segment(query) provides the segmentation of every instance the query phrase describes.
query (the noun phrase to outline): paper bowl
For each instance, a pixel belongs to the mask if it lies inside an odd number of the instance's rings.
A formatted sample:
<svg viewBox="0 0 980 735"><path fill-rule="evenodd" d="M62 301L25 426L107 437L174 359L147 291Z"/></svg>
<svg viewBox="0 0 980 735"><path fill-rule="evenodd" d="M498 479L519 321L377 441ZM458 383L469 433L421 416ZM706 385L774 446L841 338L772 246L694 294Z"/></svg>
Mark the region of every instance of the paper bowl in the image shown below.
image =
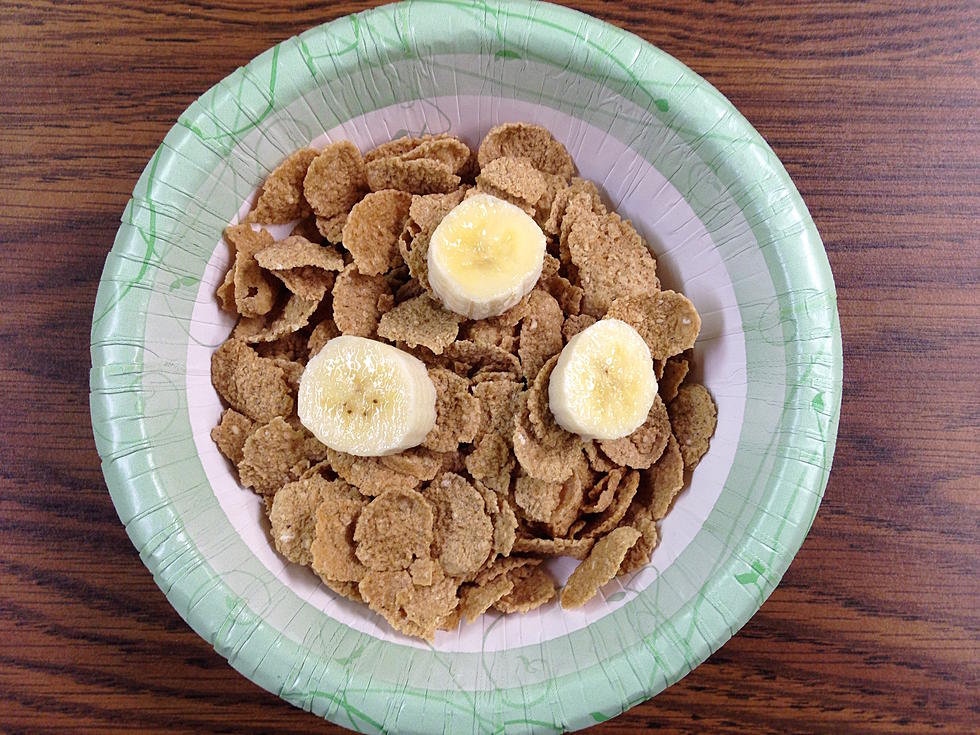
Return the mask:
<svg viewBox="0 0 980 735"><path fill-rule="evenodd" d="M339 19L285 41L221 81L182 114L140 177L105 267L93 316L91 402L95 435L112 500L142 559L178 613L244 676L296 705L359 732L549 732L581 728L614 716L677 681L731 637L760 606L781 578L813 521L831 467L841 391L841 345L833 281L820 238L793 184L771 149L723 96L682 64L631 34L571 10L542 3L406 2ZM345 138L365 149L404 134L454 132L474 145L491 126L511 119L544 124L569 148L582 174L602 185L609 200L651 242L665 285L682 289L704 317L695 361L718 404L719 423L711 448L661 528L663 540L646 569L607 585L582 610L564 611L554 604L524 616L491 614L428 645L396 634L366 608L336 597L307 569L288 564L272 550L257 496L241 488L208 436L222 408L209 380L209 357L233 326L212 297L228 264L220 231L244 210L265 175L297 147ZM573 566L562 559L551 567L561 577Z"/></svg>

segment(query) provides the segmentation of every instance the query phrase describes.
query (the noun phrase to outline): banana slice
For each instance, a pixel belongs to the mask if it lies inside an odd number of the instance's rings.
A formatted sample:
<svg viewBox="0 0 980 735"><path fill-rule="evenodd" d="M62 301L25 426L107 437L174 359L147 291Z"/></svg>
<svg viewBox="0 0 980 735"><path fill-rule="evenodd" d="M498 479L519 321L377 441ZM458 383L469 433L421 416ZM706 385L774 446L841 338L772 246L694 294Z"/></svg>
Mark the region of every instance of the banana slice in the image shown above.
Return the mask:
<svg viewBox="0 0 980 735"><path fill-rule="evenodd" d="M487 194L477 194L463 201L447 214L434 231L429 244L427 257L428 279L435 294L448 309L472 319L482 319L501 314L519 302L534 286L541 274L546 244L544 234L531 217L515 205Z"/></svg>
<svg viewBox="0 0 980 735"><path fill-rule="evenodd" d="M625 322L615 319L603 319L574 336L562 350L549 381L549 406L558 424L568 431L580 435L585 439L615 439L629 435L644 423L657 395L658 385L649 348L636 330Z"/></svg>
<svg viewBox="0 0 980 735"><path fill-rule="evenodd" d="M424 364L415 357L392 346L357 336L339 336L329 341L309 362L301 377L298 395L298 413L301 423L329 448L359 456L380 456L396 453L420 444L435 424L436 391Z"/></svg>

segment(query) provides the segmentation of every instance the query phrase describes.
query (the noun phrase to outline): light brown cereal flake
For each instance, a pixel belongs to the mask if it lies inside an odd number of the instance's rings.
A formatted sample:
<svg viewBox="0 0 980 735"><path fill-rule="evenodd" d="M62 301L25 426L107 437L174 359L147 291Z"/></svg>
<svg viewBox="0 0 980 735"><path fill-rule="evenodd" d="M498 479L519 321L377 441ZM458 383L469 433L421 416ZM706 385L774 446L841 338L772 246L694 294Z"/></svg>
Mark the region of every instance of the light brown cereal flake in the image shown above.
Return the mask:
<svg viewBox="0 0 980 735"><path fill-rule="evenodd" d="M408 570L414 584L420 586L428 586L432 584L434 580L444 576L437 562L430 558L417 558L409 565Z"/></svg>
<svg viewBox="0 0 980 735"><path fill-rule="evenodd" d="M371 338L377 336L377 327L382 315L393 307L393 299L386 281L382 276L368 276L361 273L351 264L337 277L333 290L333 320L342 334Z"/></svg>
<svg viewBox="0 0 980 735"><path fill-rule="evenodd" d="M582 507L582 512L589 514L600 513L606 510L612 503L618 486L625 472L623 468L617 468L612 470L597 483L589 489L586 495L587 502Z"/></svg>
<svg viewBox="0 0 980 735"><path fill-rule="evenodd" d="M315 514L320 501L320 485L327 482L320 477L289 482L276 492L269 513L272 539L279 553L294 563L308 565L312 563L310 548L314 538L316 521Z"/></svg>
<svg viewBox="0 0 980 735"><path fill-rule="evenodd" d="M304 178L303 187L305 197L318 218L333 218L346 213L367 193L366 173L363 159L357 147L351 141L340 141L326 146L311 162ZM324 232L327 239L334 240Z"/></svg>
<svg viewBox="0 0 980 735"><path fill-rule="evenodd" d="M656 395L646 421L630 435L614 440L602 440L599 444L604 454L617 464L639 469L649 468L662 454L671 434L671 426L666 407L660 397Z"/></svg>
<svg viewBox="0 0 980 735"><path fill-rule="evenodd" d="M481 345L465 340L458 340L446 346L443 352L444 356L452 362L456 371L462 375L469 375L483 369L496 372L510 372L517 378L521 374L519 361L513 354L492 345Z"/></svg>
<svg viewBox="0 0 980 735"><path fill-rule="evenodd" d="M639 472L632 470L624 475L617 485L613 502L610 506L593 520L588 521L580 532L582 538L594 538L609 532L617 526L625 515L637 492L639 480Z"/></svg>
<svg viewBox="0 0 980 735"><path fill-rule="evenodd" d="M309 466L309 459L306 454L306 436L304 432L293 428L281 417L276 417L267 423L255 429L243 445L243 458L239 466L239 474L242 484L253 489L258 493L265 495L273 494L286 484L297 479Z"/></svg>
<svg viewBox="0 0 980 735"><path fill-rule="evenodd" d="M433 524L434 518L432 505L419 493L413 490L387 490L372 500L361 512L356 524L353 536L356 546L356 557L371 570L387 571L407 569L416 558L427 558L433 539Z"/></svg>
<svg viewBox="0 0 980 735"><path fill-rule="evenodd" d="M427 586L413 585L409 572L403 571L370 571L358 584L360 594L373 610L382 615L393 628L407 635L420 637L431 641L440 624L451 614L458 604L457 592L458 582L450 577L445 577Z"/></svg>
<svg viewBox="0 0 980 735"><path fill-rule="evenodd" d="M244 340L250 343L275 341L306 326L319 304L322 294L316 298L307 298L298 294L292 294L284 304L279 312L273 315L266 325L258 331L245 335Z"/></svg>
<svg viewBox="0 0 980 735"><path fill-rule="evenodd" d="M585 443L585 451L590 467L597 472L609 472L618 466L604 454L596 441L590 441Z"/></svg>
<svg viewBox="0 0 980 735"><path fill-rule="evenodd" d="M635 528L640 532L641 536L627 552L616 575L620 576L637 571L649 563L652 553L659 541L659 533L655 522L648 514L640 513L633 519L628 513L624 520L624 524Z"/></svg>
<svg viewBox="0 0 980 735"><path fill-rule="evenodd" d="M311 210L303 194L303 182L310 164L318 154L314 149L303 148L290 155L271 172L265 181L255 206L246 218L246 222L252 222L268 224L283 224L309 215Z"/></svg>
<svg viewBox="0 0 980 735"><path fill-rule="evenodd" d="M541 287L556 299L562 311L566 316L579 314L582 300L584 296L584 290L578 286L573 285L569 280L559 275L554 275L547 278L543 278L540 283Z"/></svg>
<svg viewBox="0 0 980 735"><path fill-rule="evenodd" d="M459 444L472 442L479 428L482 416L479 399L469 393L467 380L446 369L433 368L428 371L436 391L436 423L424 440L423 446L438 452L455 452Z"/></svg>
<svg viewBox="0 0 980 735"><path fill-rule="evenodd" d="M482 171L491 161L503 157L526 157L530 159L534 168L547 173L558 175L567 180L576 172L574 162L563 145L555 139L547 129L541 126L522 123L506 123L492 128L483 139L478 151L478 160Z"/></svg>
<svg viewBox="0 0 980 735"><path fill-rule="evenodd" d="M594 538L567 539L563 538L542 538L518 537L515 542L512 553L523 554L528 554L547 557L558 556L567 556L578 559L582 559L588 554L594 543Z"/></svg>
<svg viewBox="0 0 980 735"><path fill-rule="evenodd" d="M343 229L346 224L348 217L348 212L344 212L330 217L323 217L317 216L315 219L315 225L318 233L326 240L331 243L341 244L343 236Z"/></svg>
<svg viewBox="0 0 980 735"><path fill-rule="evenodd" d="M402 160L409 161L413 160L426 159L440 162L446 165L455 174L460 174L471 158L472 153L467 145L457 138L449 135L441 134L434 136L424 136L416 147L397 156Z"/></svg>
<svg viewBox="0 0 980 735"><path fill-rule="evenodd" d="M570 529L579 518L582 512L586 485L583 471L579 469L580 461L570 477L562 483L559 502L544 528L554 537L571 537Z"/></svg>
<svg viewBox="0 0 980 735"><path fill-rule="evenodd" d="M693 346L701 327L701 320L692 303L684 295L671 291L659 291L620 296L609 307L606 317L619 319L633 326L647 343L653 359L664 360Z"/></svg>
<svg viewBox="0 0 980 735"><path fill-rule="evenodd" d="M311 215L304 218L294 226L290 233L290 236L300 236L311 242L318 244L322 241L323 237L317 228L316 223L316 217Z"/></svg>
<svg viewBox="0 0 980 735"><path fill-rule="evenodd" d="M538 567L524 567L508 573L507 578L513 584L513 589L494 603L494 609L504 613L526 613L539 607L551 601L556 595L557 589L554 581L544 568Z"/></svg>
<svg viewBox="0 0 980 735"><path fill-rule="evenodd" d="M490 319L467 322L462 339L473 342L479 345L496 347L508 352L512 352L516 342L514 326L505 326Z"/></svg>
<svg viewBox="0 0 980 735"><path fill-rule="evenodd" d="M577 177L573 177L571 183L567 188L559 189L555 194L545 221L541 228L548 234L554 236L559 234L562 230L561 225L569 203L573 199L584 193L585 197L580 204L599 215L605 214L607 210L603 203L598 190L593 182Z"/></svg>
<svg viewBox="0 0 980 735"><path fill-rule="evenodd" d="M363 603L364 601L360 594L357 582L347 581L340 581L320 578L326 587L335 593L340 596L359 603Z"/></svg>
<svg viewBox="0 0 980 735"><path fill-rule="evenodd" d="M441 454L423 447L414 447L398 453L379 457L378 460L381 465L391 471L412 477L421 482L431 480L436 476L443 464L443 459Z"/></svg>
<svg viewBox="0 0 980 735"><path fill-rule="evenodd" d="M399 157L415 149L421 144L423 139L419 137L407 136L403 136L383 143L373 149L364 155L364 160L366 164L376 160L389 157Z"/></svg>
<svg viewBox="0 0 980 735"><path fill-rule="evenodd" d="M660 287L656 272L656 261L638 234L633 237L622 234L628 224L612 213L600 217L580 204L581 197L570 202L562 223L563 233L572 263L578 268L578 285L584 289L581 311L597 317L603 316L617 297L646 295ZM610 232L621 234L615 238Z"/></svg>
<svg viewBox="0 0 980 735"><path fill-rule="evenodd" d="M663 371L661 375L658 379L659 383L659 394L664 402L668 403L676 397L678 390L688 373L689 369L689 363L687 359L677 356L673 356L664 363Z"/></svg>
<svg viewBox="0 0 980 735"><path fill-rule="evenodd" d="M582 452L582 441L580 437L565 431L556 425L547 431L543 437L537 436L529 420L526 394L524 394L517 412L513 437L514 453L518 461L528 475L544 481L561 482L569 477Z"/></svg>
<svg viewBox="0 0 980 735"><path fill-rule="evenodd" d="M333 247L316 244L301 236L294 235L271 244L256 253L255 257L260 266L269 270L286 270L308 266L326 271L341 271L344 266L343 255Z"/></svg>
<svg viewBox="0 0 980 735"><path fill-rule="evenodd" d="M253 349L262 357L269 358L278 358L305 363L308 357L307 338L299 333L291 333L273 341L256 344Z"/></svg>
<svg viewBox="0 0 980 735"><path fill-rule="evenodd" d="M556 299L544 290L535 289L531 291L526 314L521 324L518 353L524 375L529 381L533 380L547 360L561 351L563 344L561 330L564 320L562 310Z"/></svg>
<svg viewBox="0 0 980 735"><path fill-rule="evenodd" d="M247 224L228 226L223 234L236 252L233 278L236 308L239 313L247 317L257 317L269 312L275 304L279 289L279 283L263 271L255 259L255 253L273 243L272 235L264 230L255 231Z"/></svg>
<svg viewBox="0 0 980 735"><path fill-rule="evenodd" d="M308 345L309 357L316 355L330 339L340 336L340 332L332 318L319 322L310 334L307 345Z"/></svg>
<svg viewBox="0 0 980 735"><path fill-rule="evenodd" d="M481 480L487 485L495 490L502 491L509 487L511 473L515 465L515 460L505 436L499 433L492 432L483 434L475 442L473 451L465 457L464 464L466 469L474 479Z"/></svg>
<svg viewBox="0 0 980 735"><path fill-rule="evenodd" d="M219 451L235 465L241 462L244 443L256 425L251 419L231 408L223 410L219 424L212 428L210 435L213 441L217 444Z"/></svg>
<svg viewBox="0 0 980 735"><path fill-rule="evenodd" d="M412 475L394 471L382 464L379 457L358 457L328 448L327 455L330 466L338 476L357 488L362 494L373 497L393 489L413 489L420 483L419 479Z"/></svg>
<svg viewBox="0 0 980 735"><path fill-rule="evenodd" d="M708 449L709 441L715 430L717 422L717 409L708 391L702 384L689 383L681 386L677 395L668 408L670 419L686 469L693 469Z"/></svg>
<svg viewBox="0 0 980 735"><path fill-rule="evenodd" d="M285 378L295 400L302 374L305 368L304 364L282 358L272 358L275 364L283 370Z"/></svg>
<svg viewBox="0 0 980 735"><path fill-rule="evenodd" d="M428 348L437 355L442 353L446 346L452 343L458 334L460 317L452 312L447 310L436 300L427 294L423 294L393 308L381 317L377 330L378 335L391 341L403 341L411 347L422 345Z"/></svg>
<svg viewBox="0 0 980 735"><path fill-rule="evenodd" d="M216 295L219 305L222 310L230 313L237 314L237 305L235 299L235 287L234 283L235 267L234 261L226 273L223 281L216 290Z"/></svg>
<svg viewBox="0 0 980 735"><path fill-rule="evenodd" d="M642 535L639 531L629 526L623 526L612 531L597 542L585 560L573 571L561 593L561 605L565 610L582 606L596 594L601 586L615 577L628 551Z"/></svg>
<svg viewBox="0 0 980 735"><path fill-rule="evenodd" d="M398 240L409 214L412 194L394 190L383 190L370 193L354 206L348 217L342 233L343 245L352 255L359 272L366 275L380 275L401 264L402 260L398 245Z"/></svg>
<svg viewBox="0 0 980 735"><path fill-rule="evenodd" d="M294 404L283 370L270 359L260 357L240 339L229 339L211 357L211 374L212 382L219 394L237 411L260 423L266 423L277 416L288 416L293 410Z"/></svg>
<svg viewBox="0 0 980 735"><path fill-rule="evenodd" d="M392 189L421 195L451 192L460 186L461 180L459 176L454 174L450 166L438 160L426 158L407 160L391 157L372 160L366 167L368 187L373 191Z"/></svg>
<svg viewBox="0 0 980 735"><path fill-rule="evenodd" d="M557 354L549 358L536 374L527 393L528 418L536 438L544 440L562 430L556 422L550 409L548 388L551 376L559 357Z"/></svg>
<svg viewBox="0 0 980 735"><path fill-rule="evenodd" d="M585 314L567 315L562 328L562 334L566 342L576 335L596 322L596 318L590 315Z"/></svg>
<svg viewBox="0 0 980 735"><path fill-rule="evenodd" d="M536 203L545 195L549 183L543 174L533 166L531 159L525 157L517 158L503 156L487 163L476 178L477 188L488 193L510 201L516 205L529 208L533 214Z"/></svg>
<svg viewBox="0 0 980 735"><path fill-rule="evenodd" d="M654 520L659 520L665 517L672 501L684 486L684 463L679 444L672 434L661 458L647 471L641 472L640 487L636 502L642 502Z"/></svg>
<svg viewBox="0 0 980 735"><path fill-rule="evenodd" d="M367 503L367 499L342 480L327 481L317 475L305 481L318 490L319 501L316 507L316 524L310 549L310 563L317 574L327 582L358 582L368 570L354 554L354 528Z"/></svg>
<svg viewBox="0 0 980 735"><path fill-rule="evenodd" d="M473 583L479 586L486 585L492 580L515 571L512 577L514 581L521 579L529 573L531 569L542 563L542 559L533 557L501 556L485 567L474 578ZM528 567L527 571L517 573L517 570L522 570Z"/></svg>
<svg viewBox="0 0 980 735"><path fill-rule="evenodd" d="M472 622L485 612L498 601L514 589L514 582L505 574L490 580L485 584L479 586L467 584L460 588L460 607L462 615L466 622Z"/></svg>
<svg viewBox="0 0 980 735"><path fill-rule="evenodd" d="M545 482L522 474L516 479L514 489L514 500L516 504L522 511L525 518L529 521L541 523L549 523L560 502L563 484L559 483Z"/></svg>

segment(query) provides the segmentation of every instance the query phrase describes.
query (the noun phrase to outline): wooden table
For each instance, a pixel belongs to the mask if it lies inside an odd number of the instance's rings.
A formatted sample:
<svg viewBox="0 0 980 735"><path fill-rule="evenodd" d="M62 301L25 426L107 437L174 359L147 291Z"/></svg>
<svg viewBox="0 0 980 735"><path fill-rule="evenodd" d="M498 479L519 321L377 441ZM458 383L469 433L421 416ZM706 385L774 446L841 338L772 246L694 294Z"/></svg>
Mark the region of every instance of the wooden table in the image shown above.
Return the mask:
<svg viewBox="0 0 980 735"><path fill-rule="evenodd" d="M975 2L629 3L578 0L577 7L637 33L691 66L718 87L767 138L794 178L824 238L837 283L845 353L845 391L835 466L814 528L778 589L745 628L700 668L660 696L595 729L600 733L632 732L647 727L682 732L967 732L980 721L980 368L980 92L980 7ZM106 491L91 435L88 404L88 336L97 282L123 208L147 159L183 109L212 84L269 46L312 25L373 5L369 2L121 2L9 0L0 6L0 230L3 244L0 356L0 730L7 732L340 732L261 690L237 673L182 622L153 583L123 531Z"/></svg>

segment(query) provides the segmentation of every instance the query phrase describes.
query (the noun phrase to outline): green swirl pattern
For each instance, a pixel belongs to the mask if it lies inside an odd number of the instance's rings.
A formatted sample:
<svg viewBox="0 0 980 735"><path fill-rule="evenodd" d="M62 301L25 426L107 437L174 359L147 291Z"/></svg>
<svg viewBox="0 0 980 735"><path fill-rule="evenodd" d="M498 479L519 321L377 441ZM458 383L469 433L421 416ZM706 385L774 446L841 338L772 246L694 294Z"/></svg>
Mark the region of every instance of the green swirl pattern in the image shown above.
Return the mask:
<svg viewBox="0 0 980 735"><path fill-rule="evenodd" d="M832 462L840 404L842 360L834 283L819 236L791 180L767 144L719 93L685 66L629 33L567 9L543 3L428 0L398 3L322 25L271 49L209 90L183 114L153 156L135 188L105 268L93 314L91 404L95 436L112 499L141 557L180 615L242 674L298 706L359 732L561 732L602 722L664 689L690 671L739 629L772 592L805 537L817 510ZM689 547L646 589L624 589L630 601L587 627L539 644L482 653L455 653L397 645L348 628L310 606L250 554L215 499L190 428L188 384L208 377L189 373L186 360L194 301L220 277L207 268L222 229L279 159L327 130L389 107L448 95L521 100L568 115L627 145L675 186L708 231L733 283L746 346L747 407L734 461L718 501ZM434 111L422 128L389 131L389 137L408 132L440 132L451 124Z"/></svg>

